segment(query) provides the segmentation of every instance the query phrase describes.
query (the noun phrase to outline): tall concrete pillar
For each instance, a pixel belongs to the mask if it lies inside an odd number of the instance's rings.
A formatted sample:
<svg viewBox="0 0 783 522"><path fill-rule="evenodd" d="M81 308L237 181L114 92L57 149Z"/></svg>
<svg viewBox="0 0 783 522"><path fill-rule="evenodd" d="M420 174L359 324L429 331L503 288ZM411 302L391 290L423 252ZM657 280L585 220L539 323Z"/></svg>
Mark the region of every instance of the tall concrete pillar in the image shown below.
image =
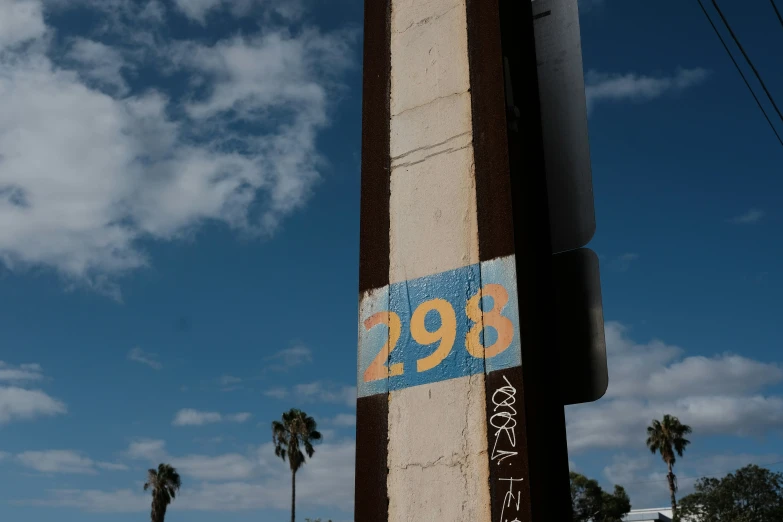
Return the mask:
<svg viewBox="0 0 783 522"><path fill-rule="evenodd" d="M449 521L480 522L531 521L529 461L515 249L503 65L498 0L366 0L365 31L359 320L356 492L355 522Z"/></svg>

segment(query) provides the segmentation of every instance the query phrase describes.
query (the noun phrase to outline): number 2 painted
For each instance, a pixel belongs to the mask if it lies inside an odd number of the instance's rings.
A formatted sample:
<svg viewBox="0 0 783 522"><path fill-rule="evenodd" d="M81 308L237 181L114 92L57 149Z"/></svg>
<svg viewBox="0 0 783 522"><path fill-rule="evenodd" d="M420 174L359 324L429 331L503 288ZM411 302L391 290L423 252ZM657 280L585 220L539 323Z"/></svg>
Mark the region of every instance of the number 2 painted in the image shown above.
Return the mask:
<svg viewBox="0 0 783 522"><path fill-rule="evenodd" d="M476 324L466 334L465 347L470 355L477 358L492 358L504 352L512 343L514 332L512 321L500 313L509 300L509 294L501 284L487 284L478 293L468 300L465 311L467 317ZM456 341L457 327L455 310L449 302L443 299L433 299L424 302L416 308L411 318L410 330L412 338L419 344L425 346L439 342L438 346L433 353L417 361L417 372L425 372L438 366L451 352ZM364 373L365 383L402 375L404 370L403 363L396 363L387 368L387 362L401 335L402 325L398 313L386 311L374 314L363 322L367 331L381 324L387 325L389 329L388 340ZM436 311L440 317L440 328L431 332L425 326L425 318L430 311ZM482 345L480 335L489 326L497 331L497 340L488 347ZM480 304L483 297L492 297L493 305L491 310L481 310Z"/></svg>

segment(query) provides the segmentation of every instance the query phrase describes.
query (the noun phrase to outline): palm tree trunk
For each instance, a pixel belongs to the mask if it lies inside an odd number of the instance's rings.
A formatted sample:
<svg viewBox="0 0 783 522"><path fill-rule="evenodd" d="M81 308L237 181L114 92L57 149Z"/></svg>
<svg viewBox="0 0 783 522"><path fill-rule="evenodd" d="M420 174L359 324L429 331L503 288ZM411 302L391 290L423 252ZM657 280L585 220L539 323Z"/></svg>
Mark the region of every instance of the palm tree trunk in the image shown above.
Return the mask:
<svg viewBox="0 0 783 522"><path fill-rule="evenodd" d="M667 476L668 480L671 499L672 512L672 516L673 520L677 520L677 510L675 492L674 474L673 473L672 464L668 462L668 474Z"/></svg>
<svg viewBox="0 0 783 522"><path fill-rule="evenodd" d="M295 504L296 490L295 471L292 471L292 509L291 522L295 522Z"/></svg>

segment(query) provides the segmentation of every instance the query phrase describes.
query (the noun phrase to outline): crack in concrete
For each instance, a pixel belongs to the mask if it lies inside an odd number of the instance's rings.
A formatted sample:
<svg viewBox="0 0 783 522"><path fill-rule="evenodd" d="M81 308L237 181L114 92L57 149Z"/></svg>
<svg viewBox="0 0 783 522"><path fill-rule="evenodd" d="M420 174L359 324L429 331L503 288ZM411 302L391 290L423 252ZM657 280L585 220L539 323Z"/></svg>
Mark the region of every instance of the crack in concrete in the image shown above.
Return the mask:
<svg viewBox="0 0 783 522"><path fill-rule="evenodd" d="M440 465L449 468L462 466L460 456L454 452L451 456L442 456L434 461L422 464L416 463L411 463L394 467L397 470L406 470L409 468L419 468L423 470ZM447 459L454 459L455 461L442 464L442 461Z"/></svg>
<svg viewBox="0 0 783 522"><path fill-rule="evenodd" d="M451 137L441 142L416 148L409 151L398 156L390 158L392 162L406 157L416 152L422 151L435 148L446 144L449 142L461 137L472 134L472 131L467 131L460 134Z"/></svg>
<svg viewBox="0 0 783 522"><path fill-rule="evenodd" d="M395 114L391 115L392 118L399 116L405 113L428 105L440 100L452 97L459 96L469 93L471 89L467 89L469 90L449 94L437 97L427 102L411 107L405 109Z"/></svg>
<svg viewBox="0 0 783 522"><path fill-rule="evenodd" d="M402 34L412 28L417 27L435 21L446 15L460 5L458 4L451 7L442 13L429 16L417 22L411 22L408 26L403 29L398 31L394 31L394 34Z"/></svg>
<svg viewBox="0 0 783 522"><path fill-rule="evenodd" d="M422 163L427 160L433 157L448 153L466 149L472 146L472 139L470 143L464 146L455 148L451 148L436 152L426 156L420 160L404 163L399 164L392 167L392 171L399 168L412 166L418 164Z"/></svg>

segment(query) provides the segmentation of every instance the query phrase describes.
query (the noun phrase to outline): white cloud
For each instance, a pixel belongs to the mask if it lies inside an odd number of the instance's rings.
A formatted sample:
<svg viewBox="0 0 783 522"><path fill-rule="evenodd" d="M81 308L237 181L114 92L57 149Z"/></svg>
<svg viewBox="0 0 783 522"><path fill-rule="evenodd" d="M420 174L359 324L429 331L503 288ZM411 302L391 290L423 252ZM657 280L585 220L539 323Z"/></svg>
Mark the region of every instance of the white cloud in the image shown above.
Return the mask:
<svg viewBox="0 0 783 522"><path fill-rule="evenodd" d="M252 417L252 414L248 412L240 412L242 413L231 414L224 416L225 420L229 422L242 423L246 422L248 420Z"/></svg>
<svg viewBox="0 0 783 522"><path fill-rule="evenodd" d="M637 261L640 257L640 255L636 253L624 253L612 261L612 265L614 269L621 271L627 271L630 267L631 263Z"/></svg>
<svg viewBox="0 0 783 522"><path fill-rule="evenodd" d="M68 489L48 490L49 497L45 499L15 501L15 504L63 508L72 508L87 512L102 513L132 513L150 511L150 497L135 490L123 489L112 491Z"/></svg>
<svg viewBox="0 0 783 522"><path fill-rule="evenodd" d="M42 7L39 0L3 0L0 4L0 52L7 48L24 43L43 36L46 30L42 14Z"/></svg>
<svg viewBox="0 0 783 522"><path fill-rule="evenodd" d="M17 366L12 366L0 360L0 382L9 382L20 383L30 381L39 381L43 379L42 369L40 365L36 364L24 364Z"/></svg>
<svg viewBox="0 0 783 522"><path fill-rule="evenodd" d="M121 463L103 462L97 462L96 465L98 468L110 471L123 471L129 469L127 465Z"/></svg>
<svg viewBox="0 0 783 522"><path fill-rule="evenodd" d="M83 474L91 474L95 473L94 464L92 460L81 455L75 451L65 450L51 450L49 451L29 451L17 455L17 459L25 466L43 473L60 473Z"/></svg>
<svg viewBox="0 0 783 522"><path fill-rule="evenodd" d="M271 2L268 0L173 0L177 7L186 17L203 25L207 20L208 15L212 12L223 8L227 8L236 16L240 16L247 15L253 7L258 5L271 4L269 7L275 12L282 17L290 20L300 17L303 11L302 0L287 0L283 2Z"/></svg>
<svg viewBox="0 0 783 522"><path fill-rule="evenodd" d="M669 496L666 465L659 456L646 452L638 456L622 453L613 455L611 463L603 469L604 478L611 484L618 484L624 486L635 506L665 505ZM688 452L685 458L678 459L674 470L678 480L678 499L693 492L696 481L703 477L721 477L751 463L764 467L780 462L782 457L778 454L758 454L738 453L716 454L692 454Z"/></svg>
<svg viewBox="0 0 783 522"><path fill-rule="evenodd" d="M165 456L165 460L176 467L191 486L184 488L170 510L224 512L251 511L266 509L284 510L290 508L290 470L287 463L275 456L272 443L266 443L247 455L232 454L213 456L194 455L181 457ZM318 445L314 456L297 474L297 505L303 507L334 508L349 514L353 511L355 444L352 440ZM23 504L42 505L74 508L90 512L140 512L149 509L149 498L130 490L116 490L112 491L67 489L50 491L48 498L22 501Z"/></svg>
<svg viewBox="0 0 783 522"><path fill-rule="evenodd" d="M357 420L356 415L348 414L338 414L333 419L329 419L328 423L336 426L349 427L355 426Z"/></svg>
<svg viewBox="0 0 783 522"><path fill-rule="evenodd" d="M221 386L231 389L242 382L241 378L229 375L222 375L219 380Z"/></svg>
<svg viewBox="0 0 783 522"><path fill-rule="evenodd" d="M308 403L313 403L318 402L343 404L352 407L356 407L357 392L355 386L346 386L320 381L296 385L289 389L281 387L270 389L264 392L265 396L276 398L281 400L291 398Z"/></svg>
<svg viewBox="0 0 783 522"><path fill-rule="evenodd" d="M269 362L265 369L268 371L285 371L291 368L312 362L312 351L306 347L301 345L297 345L292 347L284 349L264 358L264 360Z"/></svg>
<svg viewBox="0 0 783 522"><path fill-rule="evenodd" d="M264 396L271 397L278 399L284 399L288 397L289 393L287 389L283 388L274 388L268 390L264 392Z"/></svg>
<svg viewBox="0 0 783 522"><path fill-rule="evenodd" d="M333 403L339 403L347 405L355 408L357 396L357 391L355 386L340 386L320 381L311 383L296 385L293 389L294 395L306 401Z"/></svg>
<svg viewBox="0 0 783 522"><path fill-rule="evenodd" d="M316 150L316 134L329 123L330 93L337 88L341 73L352 63L352 35L305 30L297 34L265 28L262 35L219 41L212 47L192 42L175 45L159 35L140 45L131 29L111 33L123 41L114 48L82 42L72 54L83 59L73 70L65 52L63 61L45 54L41 1L3 3L0 19L5 24L10 6L27 5L30 10L14 17L13 31L0 31L7 45L29 39L42 45L19 47L0 54L0 217L0 261L13 272L32 267L51 267L72 284L85 285L119 299L118 275L150 265L142 243L146 240L174 240L188 236L206 221L221 223L248 235L270 237L284 218L306 203L318 178L323 159ZM92 87L95 79L121 86L111 54L123 46L131 48L123 54L126 60L148 57L147 49L155 49L156 69L171 71L179 67L193 80L193 91L173 100L156 84L119 98ZM123 19L143 16L138 3L114 0ZM99 3L81 0L109 16ZM59 2L58 9L68 9L73 3ZM242 118L242 133L236 130L237 117Z"/></svg>
<svg viewBox="0 0 783 522"><path fill-rule="evenodd" d="M97 474L97 468L113 471L126 470L126 466L118 463L102 462L96 462L77 451L69 450L47 450L45 451L29 451L18 454L16 458L24 466L42 473L73 474Z"/></svg>
<svg viewBox="0 0 783 522"><path fill-rule="evenodd" d="M728 221L735 224L751 224L756 223L761 220L764 216L764 211L757 209L751 209L744 214L739 215L734 217Z"/></svg>
<svg viewBox="0 0 783 522"><path fill-rule="evenodd" d="M708 77L708 71L701 68L686 69L680 68L675 75L652 77L633 73L623 74L608 74L590 70L586 76L586 93L589 111L597 103L603 101L646 101L661 97L666 93L681 91L703 82Z"/></svg>
<svg viewBox="0 0 783 522"><path fill-rule="evenodd" d="M223 4L224 0L175 0L174 2L178 8L188 17L201 23L204 23L207 12L218 7Z"/></svg>
<svg viewBox="0 0 783 522"><path fill-rule="evenodd" d="M101 87L108 87L110 93L115 93L121 96L128 92L128 87L122 73L122 69L127 66L123 55L118 51L102 43L81 38L76 38L67 54L69 59L73 60L79 64L79 73L84 77L95 82Z"/></svg>
<svg viewBox="0 0 783 522"><path fill-rule="evenodd" d="M176 426L199 426L213 423L226 422L245 423L252 415L246 412L224 415L218 412L208 412L191 409L182 409L177 412L172 424Z"/></svg>
<svg viewBox="0 0 783 522"><path fill-rule="evenodd" d="M67 407L63 402L52 397L40 390L31 390L13 386L8 387L0 387L0 425L15 420L28 420L43 416L52 416L67 413Z"/></svg>
<svg viewBox="0 0 783 522"><path fill-rule="evenodd" d="M126 453L129 458L146 460L151 461L160 460L164 459L166 454L165 449L165 442L161 440L139 440L131 443Z"/></svg>
<svg viewBox="0 0 783 522"><path fill-rule="evenodd" d="M214 457L199 455L195 455L171 458L171 463L182 473L200 480L217 481L232 481L250 479L257 471L259 465L247 456L236 454L227 454Z"/></svg>
<svg viewBox="0 0 783 522"><path fill-rule="evenodd" d="M148 366L156 370L160 370L162 368L162 364L157 360L157 355L155 354L144 352L140 347L135 347L128 353L127 357L129 360L137 362Z"/></svg>
<svg viewBox="0 0 783 522"><path fill-rule="evenodd" d="M610 321L606 326L609 384L605 397L594 403L566 407L569 452L573 453L595 448L644 448L645 427L654 419L668 413L678 417L700 435L752 435L783 427L783 397L765 396L759 393L764 387L782 382L783 372L778 365L751 360L737 355L725 354L709 358L701 356L684 357L683 349L655 340L639 345L629 338L627 327Z"/></svg>

